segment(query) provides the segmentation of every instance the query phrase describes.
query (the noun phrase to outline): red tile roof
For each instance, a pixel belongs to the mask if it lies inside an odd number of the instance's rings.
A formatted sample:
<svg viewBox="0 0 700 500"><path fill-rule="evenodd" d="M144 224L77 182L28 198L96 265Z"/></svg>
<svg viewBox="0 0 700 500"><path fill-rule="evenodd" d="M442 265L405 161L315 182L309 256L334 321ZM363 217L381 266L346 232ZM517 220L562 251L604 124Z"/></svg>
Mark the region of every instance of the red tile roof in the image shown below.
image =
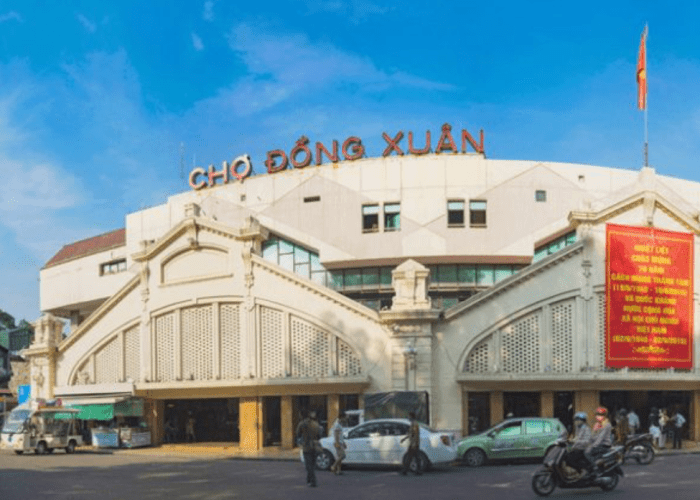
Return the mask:
<svg viewBox="0 0 700 500"><path fill-rule="evenodd" d="M44 268L46 268L71 260L106 250L117 247L126 245L126 240L125 227L117 230L106 233L73 243L66 245L45 264Z"/></svg>

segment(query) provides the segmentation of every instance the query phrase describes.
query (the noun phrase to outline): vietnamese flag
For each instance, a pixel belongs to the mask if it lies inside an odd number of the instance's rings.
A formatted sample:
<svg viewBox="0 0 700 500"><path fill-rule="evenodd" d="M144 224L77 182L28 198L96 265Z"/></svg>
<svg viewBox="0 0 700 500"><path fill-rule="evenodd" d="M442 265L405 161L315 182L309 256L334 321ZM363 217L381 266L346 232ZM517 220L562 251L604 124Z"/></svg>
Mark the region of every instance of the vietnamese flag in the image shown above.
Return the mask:
<svg viewBox="0 0 700 500"><path fill-rule="evenodd" d="M647 102L647 86L646 63L646 44L647 30L646 26L643 33L642 33L638 56L636 77L638 85L638 108L645 111Z"/></svg>

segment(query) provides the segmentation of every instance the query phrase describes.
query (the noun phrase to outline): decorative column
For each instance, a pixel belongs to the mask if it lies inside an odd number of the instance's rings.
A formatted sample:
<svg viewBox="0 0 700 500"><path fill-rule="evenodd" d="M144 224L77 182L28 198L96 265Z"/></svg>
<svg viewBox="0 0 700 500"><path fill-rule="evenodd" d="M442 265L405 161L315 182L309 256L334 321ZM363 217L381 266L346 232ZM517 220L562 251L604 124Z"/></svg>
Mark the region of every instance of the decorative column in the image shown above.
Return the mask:
<svg viewBox="0 0 700 500"><path fill-rule="evenodd" d="M438 394L433 386L435 382L433 375L433 340L432 323L439 319L439 311L432 309L428 294L429 270L418 262L409 259L392 271L392 282L395 292L390 311L380 311L380 316L386 330L391 339L392 390L405 391L428 391L431 417L435 416L434 408L438 405Z"/></svg>
<svg viewBox="0 0 700 500"><path fill-rule="evenodd" d="M52 399L54 395L57 348L63 337L62 333L64 326L62 321L50 314L45 314L32 324L35 332L33 343L23 353L24 357L29 361L31 385L31 399Z"/></svg>

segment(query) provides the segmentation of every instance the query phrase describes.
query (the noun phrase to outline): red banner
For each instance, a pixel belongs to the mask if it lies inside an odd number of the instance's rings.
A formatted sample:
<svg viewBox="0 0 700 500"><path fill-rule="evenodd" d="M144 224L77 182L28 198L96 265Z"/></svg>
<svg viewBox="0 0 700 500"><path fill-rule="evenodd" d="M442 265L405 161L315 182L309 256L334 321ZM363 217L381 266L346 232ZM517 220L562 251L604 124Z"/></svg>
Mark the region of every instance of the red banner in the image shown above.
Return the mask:
<svg viewBox="0 0 700 500"><path fill-rule="evenodd" d="M606 230L606 366L620 368L624 367L647 368L692 368L693 313L693 292L694 238L692 234L673 232L650 228L608 224Z"/></svg>

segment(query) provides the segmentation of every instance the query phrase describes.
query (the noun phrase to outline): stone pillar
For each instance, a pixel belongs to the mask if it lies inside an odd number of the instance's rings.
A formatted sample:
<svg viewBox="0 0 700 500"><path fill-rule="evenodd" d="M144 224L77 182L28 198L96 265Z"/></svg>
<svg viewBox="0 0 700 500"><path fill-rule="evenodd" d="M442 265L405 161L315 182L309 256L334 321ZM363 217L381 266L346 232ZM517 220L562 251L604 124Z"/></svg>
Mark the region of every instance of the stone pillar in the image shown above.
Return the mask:
<svg viewBox="0 0 700 500"><path fill-rule="evenodd" d="M541 391L541 416L547 418L552 418L554 415L554 395L553 391Z"/></svg>
<svg viewBox="0 0 700 500"><path fill-rule="evenodd" d="M467 390L461 389L462 403L462 436L467 436L469 433L469 394Z"/></svg>
<svg viewBox="0 0 700 500"><path fill-rule="evenodd" d="M503 391L492 391L490 394L490 425L492 426L500 422L504 419L504 408Z"/></svg>
<svg viewBox="0 0 700 500"><path fill-rule="evenodd" d="M57 351L57 347L62 340L63 324L59 319L50 314L45 314L32 324L35 332L33 343L22 353L29 363L30 369L31 398L53 399L54 395L54 388L56 384L55 375L55 370Z"/></svg>
<svg viewBox="0 0 700 500"><path fill-rule="evenodd" d="M328 427L326 435L330 435L330 431L331 427L335 421L339 417L340 407L340 399L338 394L329 394L327 400L327 425Z"/></svg>
<svg viewBox="0 0 700 500"><path fill-rule="evenodd" d="M584 390L580 391L576 391L574 395L574 413L581 411L585 412L588 417L588 421L591 422L594 417L595 411L599 404L599 391L589 390Z"/></svg>
<svg viewBox="0 0 700 500"><path fill-rule="evenodd" d="M696 390L691 392L690 414L688 418L689 424L689 439L692 441L698 441L700 437L700 390Z"/></svg>
<svg viewBox="0 0 700 500"><path fill-rule="evenodd" d="M257 397L240 397L239 423L240 433L240 448L249 451L256 451L262 448L262 442L260 404Z"/></svg>
<svg viewBox="0 0 700 500"><path fill-rule="evenodd" d="M162 400L156 400L146 399L144 402L144 417L151 433L151 441L153 445L162 445L164 438L164 428L165 402Z"/></svg>
<svg viewBox="0 0 700 500"><path fill-rule="evenodd" d="M282 396L280 404L282 441L281 445L282 449L293 449L295 442L295 427L293 421L293 404L291 396Z"/></svg>

